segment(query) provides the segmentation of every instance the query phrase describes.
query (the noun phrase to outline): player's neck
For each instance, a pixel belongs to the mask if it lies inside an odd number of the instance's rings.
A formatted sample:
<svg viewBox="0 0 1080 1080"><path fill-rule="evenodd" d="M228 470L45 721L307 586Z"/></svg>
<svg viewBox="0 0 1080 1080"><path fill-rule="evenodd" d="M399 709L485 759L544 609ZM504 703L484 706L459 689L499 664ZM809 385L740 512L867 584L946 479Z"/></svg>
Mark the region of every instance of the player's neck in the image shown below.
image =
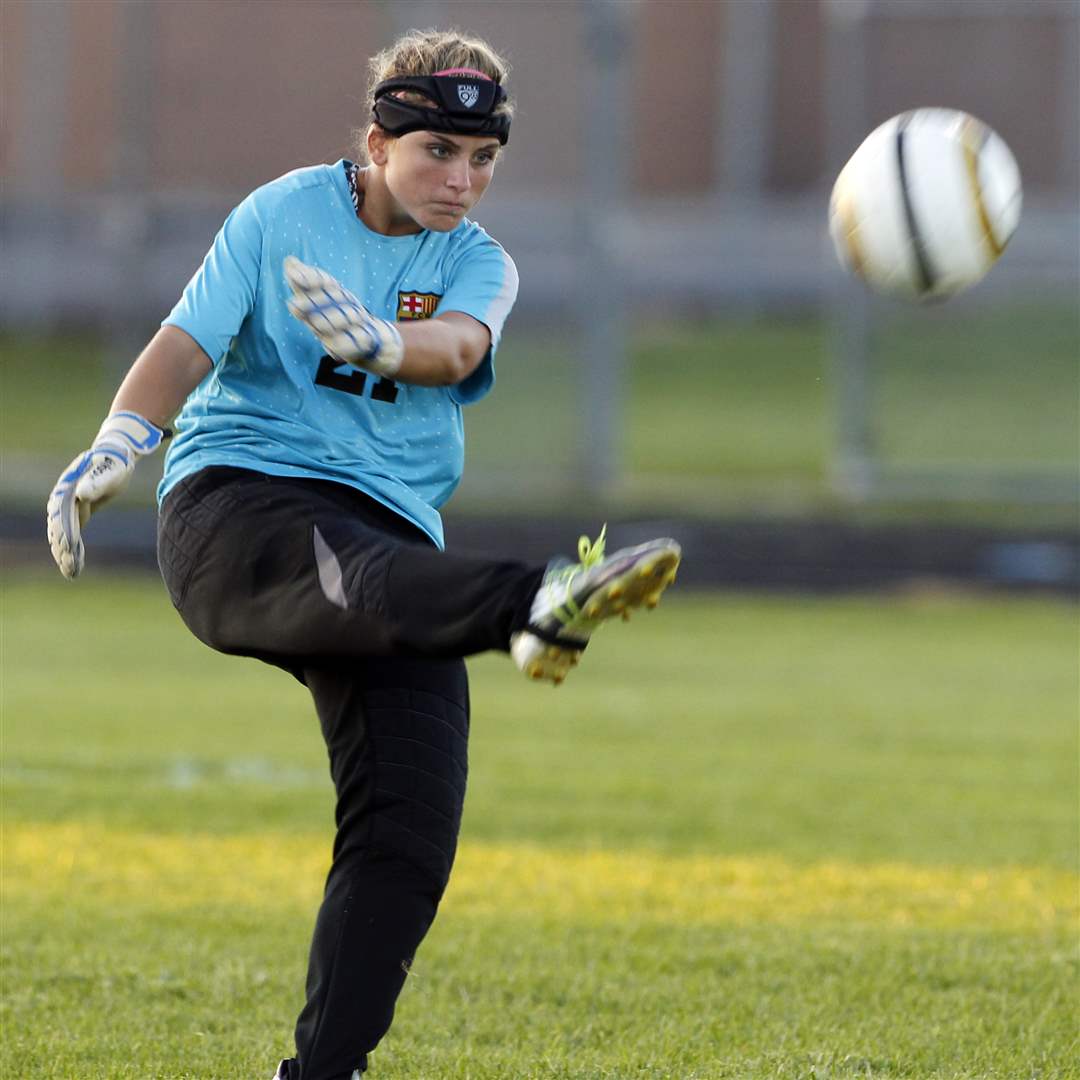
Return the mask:
<svg viewBox="0 0 1080 1080"><path fill-rule="evenodd" d="M389 236L398 236L414 234L423 231L422 226L404 212L387 187L380 168L370 165L358 173L357 182L361 197L359 215L362 222L374 232Z"/></svg>

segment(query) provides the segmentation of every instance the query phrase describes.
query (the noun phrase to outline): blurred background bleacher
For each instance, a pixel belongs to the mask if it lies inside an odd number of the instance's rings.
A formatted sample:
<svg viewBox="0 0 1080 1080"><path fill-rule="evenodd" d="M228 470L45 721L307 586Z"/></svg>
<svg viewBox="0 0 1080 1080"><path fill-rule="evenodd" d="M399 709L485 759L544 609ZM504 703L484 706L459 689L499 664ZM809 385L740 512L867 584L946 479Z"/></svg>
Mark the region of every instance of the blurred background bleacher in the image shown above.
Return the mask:
<svg viewBox="0 0 1080 1080"><path fill-rule="evenodd" d="M351 156L352 133L365 125L366 58L409 26L456 25L483 35L510 57L518 116L494 185L475 215L515 256L523 287L498 360L498 392L469 411L467 477L448 512L449 534L484 547L512 533L525 551L588 521L672 522L694 536L702 580L768 584L877 583L920 575L1074 589L1080 580L1077 533L1080 321L1080 4L1074 0L640 0L545 3L461 2L6 0L2 7L2 394L0 531L12 552L48 559L36 537L45 496L57 472L92 435L124 369L178 296L228 209L255 186L299 165ZM894 113L925 104L962 108L991 123L1013 148L1025 179L1025 215L999 267L971 294L930 310L875 299L839 272L826 238L826 200L834 173L870 129ZM101 556L147 561L154 466L145 467L121 511L94 521Z"/></svg>

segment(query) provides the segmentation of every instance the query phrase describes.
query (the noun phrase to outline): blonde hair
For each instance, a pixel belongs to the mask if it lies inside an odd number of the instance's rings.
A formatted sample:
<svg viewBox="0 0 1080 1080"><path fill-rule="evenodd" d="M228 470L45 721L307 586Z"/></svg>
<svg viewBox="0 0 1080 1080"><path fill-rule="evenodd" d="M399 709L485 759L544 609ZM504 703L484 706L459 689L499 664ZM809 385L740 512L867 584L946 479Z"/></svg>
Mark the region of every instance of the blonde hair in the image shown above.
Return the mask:
<svg viewBox="0 0 1080 1080"><path fill-rule="evenodd" d="M436 72L464 68L474 68L501 84L510 72L509 62L502 57L484 40L466 35L456 29L442 31L434 29L414 30L408 32L369 59L368 106L373 103L375 86L386 79L414 75L431 75ZM371 122L353 131L353 152L356 162L368 162L367 135L371 127ZM514 115L514 102L509 98L495 109L496 114ZM424 95L407 91L401 95L417 104L428 104Z"/></svg>
<svg viewBox="0 0 1080 1080"><path fill-rule="evenodd" d="M368 103L373 100L375 87L385 79L414 75L432 75L437 72L471 67L499 83L504 82L510 70L510 64L484 40L464 34L457 29L445 30L427 29L409 31L387 48L374 55L369 62ZM496 108L496 114L514 114L513 102L508 100Z"/></svg>

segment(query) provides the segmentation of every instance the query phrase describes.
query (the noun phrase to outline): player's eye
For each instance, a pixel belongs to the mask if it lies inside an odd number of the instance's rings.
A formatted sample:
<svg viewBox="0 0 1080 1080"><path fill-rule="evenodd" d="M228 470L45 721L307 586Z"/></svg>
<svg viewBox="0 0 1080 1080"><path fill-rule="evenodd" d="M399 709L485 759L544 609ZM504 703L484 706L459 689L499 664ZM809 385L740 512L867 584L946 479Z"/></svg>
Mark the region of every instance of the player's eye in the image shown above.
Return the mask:
<svg viewBox="0 0 1080 1080"><path fill-rule="evenodd" d="M442 159L447 159L450 155L449 148L442 144L430 144L428 148L431 153L437 158Z"/></svg>
<svg viewBox="0 0 1080 1080"><path fill-rule="evenodd" d="M487 151L483 151L474 156L474 163L483 166L495 161L495 157L494 153Z"/></svg>

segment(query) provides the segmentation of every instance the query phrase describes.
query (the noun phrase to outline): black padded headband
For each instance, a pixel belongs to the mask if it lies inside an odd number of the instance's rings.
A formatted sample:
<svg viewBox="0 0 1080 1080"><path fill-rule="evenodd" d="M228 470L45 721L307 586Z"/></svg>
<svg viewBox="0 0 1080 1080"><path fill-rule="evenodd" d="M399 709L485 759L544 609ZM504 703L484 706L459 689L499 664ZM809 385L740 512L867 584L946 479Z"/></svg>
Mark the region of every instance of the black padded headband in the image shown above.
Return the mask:
<svg viewBox="0 0 1080 1080"><path fill-rule="evenodd" d="M511 117L506 113L495 113L495 109L507 99L506 90L499 84L481 75L455 72L431 76L406 76L388 79L378 84L374 90L373 117L390 135L399 136L417 130L429 130L464 135L492 135L503 145L507 143ZM418 92L437 104L435 109L405 101L393 95L399 91Z"/></svg>

